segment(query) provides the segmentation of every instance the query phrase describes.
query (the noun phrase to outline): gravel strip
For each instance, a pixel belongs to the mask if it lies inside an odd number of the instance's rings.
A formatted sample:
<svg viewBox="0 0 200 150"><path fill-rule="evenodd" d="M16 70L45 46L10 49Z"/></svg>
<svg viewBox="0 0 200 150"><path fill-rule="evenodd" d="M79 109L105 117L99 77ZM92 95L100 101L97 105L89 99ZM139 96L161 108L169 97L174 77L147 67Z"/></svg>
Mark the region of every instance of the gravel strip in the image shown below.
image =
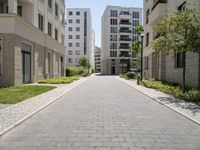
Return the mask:
<svg viewBox="0 0 200 150"><path fill-rule="evenodd" d="M20 123L46 106L57 100L60 97L69 92L73 89L78 86L82 83L88 79L89 78L81 78L81 79L70 84L64 85L60 85L55 89L37 96L29 99L27 100L11 106L4 109L0 110L0 135L1 135Z"/></svg>
<svg viewBox="0 0 200 150"><path fill-rule="evenodd" d="M154 89L147 88L139 85L138 86L136 80L127 80L117 77L120 80L134 88L146 95L152 98L157 101L181 114L193 121L199 124L200 124L200 106L197 105L193 103L187 102L183 100L176 98L168 94L163 93Z"/></svg>

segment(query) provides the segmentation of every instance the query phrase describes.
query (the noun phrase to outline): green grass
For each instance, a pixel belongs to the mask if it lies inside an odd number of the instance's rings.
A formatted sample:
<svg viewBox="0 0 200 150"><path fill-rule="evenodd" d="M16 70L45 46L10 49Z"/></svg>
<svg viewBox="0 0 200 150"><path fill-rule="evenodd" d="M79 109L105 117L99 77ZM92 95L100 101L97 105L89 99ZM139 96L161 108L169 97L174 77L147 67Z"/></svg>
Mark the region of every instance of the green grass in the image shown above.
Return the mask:
<svg viewBox="0 0 200 150"><path fill-rule="evenodd" d="M200 105L200 90L196 89L188 88L187 89L184 93L182 87L178 84L162 82L163 81L147 80L143 80L140 84L146 87L156 89L160 91L174 96L174 97L182 99L190 102L194 102Z"/></svg>
<svg viewBox="0 0 200 150"><path fill-rule="evenodd" d="M0 103L3 104L15 104L19 102L23 101L27 99L41 94L51 90L55 88L56 87L48 86L19 86L17 87L12 87L4 88L0 88Z"/></svg>
<svg viewBox="0 0 200 150"><path fill-rule="evenodd" d="M45 84L68 84L73 82L74 81L79 80L79 78L77 77L61 77L57 78L54 78L42 80L38 81L38 83Z"/></svg>

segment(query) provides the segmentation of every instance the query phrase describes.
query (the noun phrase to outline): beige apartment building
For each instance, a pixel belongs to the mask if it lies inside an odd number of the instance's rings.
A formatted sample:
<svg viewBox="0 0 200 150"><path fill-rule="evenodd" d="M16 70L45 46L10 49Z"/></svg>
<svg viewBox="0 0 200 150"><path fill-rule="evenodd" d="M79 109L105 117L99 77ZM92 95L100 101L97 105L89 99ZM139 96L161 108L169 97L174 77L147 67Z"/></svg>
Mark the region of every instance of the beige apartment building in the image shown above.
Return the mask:
<svg viewBox="0 0 200 150"><path fill-rule="evenodd" d="M65 11L65 7L64 0L0 0L0 86L20 85L21 84L35 82L41 79L63 76L64 75L65 53L64 39L65 29L64 21Z"/></svg>
<svg viewBox="0 0 200 150"><path fill-rule="evenodd" d="M143 58L144 62L144 69L143 73L145 78L152 78L157 80L161 80L169 82L178 83L182 84L182 73L183 69L182 66L183 62L182 55L181 53L177 53L174 55L167 55L163 52L162 51L158 54L152 49L150 45L151 41L158 37L158 36L155 31L155 27L159 22L167 13L168 10L175 11L178 9L180 10L184 10L187 2L190 5L188 6L198 9L200 8L200 1L198 0L144 0L144 53ZM199 55L196 53L187 52L186 57L186 85L189 87L198 87L199 85L200 79L199 81L200 76L199 63Z"/></svg>
<svg viewBox="0 0 200 150"><path fill-rule="evenodd" d="M142 24L142 8L127 7L113 6L107 6L102 17L102 31L101 39L102 37L101 43L102 41L101 48L101 74L112 75L119 75L119 74L128 72L130 68L133 68L133 62L137 59L135 54L132 50L132 43L140 38L136 32L135 27Z"/></svg>

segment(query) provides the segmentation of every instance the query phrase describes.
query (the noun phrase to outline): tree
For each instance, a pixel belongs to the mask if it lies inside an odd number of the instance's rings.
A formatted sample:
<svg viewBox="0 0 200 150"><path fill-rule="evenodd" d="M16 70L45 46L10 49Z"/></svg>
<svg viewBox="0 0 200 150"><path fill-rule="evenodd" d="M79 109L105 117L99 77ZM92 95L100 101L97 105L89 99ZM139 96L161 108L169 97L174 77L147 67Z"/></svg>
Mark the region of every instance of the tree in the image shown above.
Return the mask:
<svg viewBox="0 0 200 150"><path fill-rule="evenodd" d="M87 61L87 65L86 66L88 70L88 75L89 73L89 71L91 67L91 65L89 61Z"/></svg>
<svg viewBox="0 0 200 150"><path fill-rule="evenodd" d="M177 52L181 52L183 57L183 75L182 73L183 79L182 83L183 89L184 92L186 88L185 82L186 72L186 52L190 51L199 53L199 57L200 55L200 17L199 13L195 10L187 8L184 12L176 11L178 12L169 12L166 17L162 19L156 27L155 29L159 37L153 41L152 40L151 46L158 52L162 50L163 51L167 54L171 54L169 53L176 54Z"/></svg>
<svg viewBox="0 0 200 150"><path fill-rule="evenodd" d="M79 60L80 67L81 65L83 68L83 69L87 67L88 59L85 57L81 57Z"/></svg>
<svg viewBox="0 0 200 150"><path fill-rule="evenodd" d="M132 50L137 56L140 54L141 50L142 46L141 48L142 41L138 39L139 40L134 41L132 44ZM135 31L136 29L136 33L140 36L142 31L143 31L143 26L142 25L138 25L137 27L136 25ZM138 58L137 65L140 65L140 60L138 56Z"/></svg>

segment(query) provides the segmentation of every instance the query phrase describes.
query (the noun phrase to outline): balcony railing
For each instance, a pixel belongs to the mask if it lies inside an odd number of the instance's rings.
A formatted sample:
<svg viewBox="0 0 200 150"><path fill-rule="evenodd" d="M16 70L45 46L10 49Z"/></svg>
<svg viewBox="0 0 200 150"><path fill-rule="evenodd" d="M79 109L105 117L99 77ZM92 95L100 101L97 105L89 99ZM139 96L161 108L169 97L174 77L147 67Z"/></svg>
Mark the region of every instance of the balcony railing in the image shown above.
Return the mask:
<svg viewBox="0 0 200 150"><path fill-rule="evenodd" d="M118 24L123 25L133 25L129 22L121 22Z"/></svg>
<svg viewBox="0 0 200 150"><path fill-rule="evenodd" d="M155 0L154 5L153 3L152 12L154 10L159 3L167 3L169 1L167 0Z"/></svg>
<svg viewBox="0 0 200 150"><path fill-rule="evenodd" d="M131 30L124 30L120 29L119 32L122 33L131 33Z"/></svg>
<svg viewBox="0 0 200 150"><path fill-rule="evenodd" d="M123 41L131 41L131 38L121 38L118 40Z"/></svg>
<svg viewBox="0 0 200 150"><path fill-rule="evenodd" d="M130 49L130 46L119 46L119 49Z"/></svg>

